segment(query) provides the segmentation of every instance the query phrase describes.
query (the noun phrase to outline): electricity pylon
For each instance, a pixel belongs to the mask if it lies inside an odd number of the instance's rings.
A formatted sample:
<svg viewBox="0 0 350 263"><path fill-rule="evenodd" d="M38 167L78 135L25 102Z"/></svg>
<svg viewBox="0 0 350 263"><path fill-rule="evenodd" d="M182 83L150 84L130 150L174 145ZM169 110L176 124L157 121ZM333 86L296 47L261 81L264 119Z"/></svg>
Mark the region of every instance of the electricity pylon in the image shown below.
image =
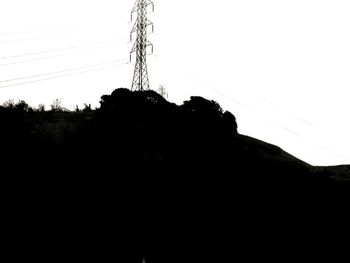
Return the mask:
<svg viewBox="0 0 350 263"><path fill-rule="evenodd" d="M160 85L157 91L159 95L160 94L163 98L167 99L168 98L168 94L164 86L162 85Z"/></svg>
<svg viewBox="0 0 350 263"><path fill-rule="evenodd" d="M149 83L146 58L147 56L147 47L151 46L151 51L153 54L153 44L147 40L147 30L150 25L153 33L154 28L153 23L147 19L147 12L148 6L152 5L152 10L154 10L154 3L150 0L137 0L131 13L131 19L133 18L133 14L137 12L137 18L135 23L132 29L130 37L130 41L132 41L132 37L135 32L136 34L136 40L130 53L130 62L134 52L136 55L136 61L133 78L131 90L134 91L143 91L149 89Z"/></svg>

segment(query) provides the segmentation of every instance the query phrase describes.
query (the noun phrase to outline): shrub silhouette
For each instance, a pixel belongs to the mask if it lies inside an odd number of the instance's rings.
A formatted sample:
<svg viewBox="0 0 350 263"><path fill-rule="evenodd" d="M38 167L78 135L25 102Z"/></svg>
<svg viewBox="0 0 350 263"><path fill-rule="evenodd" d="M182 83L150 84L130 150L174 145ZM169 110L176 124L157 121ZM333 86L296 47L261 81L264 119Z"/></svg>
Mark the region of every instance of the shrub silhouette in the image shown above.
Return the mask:
<svg viewBox="0 0 350 263"><path fill-rule="evenodd" d="M236 119L235 117L231 112L225 111L222 117L223 123L226 129L227 129L233 133L236 134L238 133L237 128L238 128L237 125Z"/></svg>
<svg viewBox="0 0 350 263"><path fill-rule="evenodd" d="M214 101L210 101L198 96L192 96L189 101L185 101L182 106L182 108L186 111L199 113L205 116L207 116L207 118L214 117L221 117L223 112L222 109L218 103Z"/></svg>

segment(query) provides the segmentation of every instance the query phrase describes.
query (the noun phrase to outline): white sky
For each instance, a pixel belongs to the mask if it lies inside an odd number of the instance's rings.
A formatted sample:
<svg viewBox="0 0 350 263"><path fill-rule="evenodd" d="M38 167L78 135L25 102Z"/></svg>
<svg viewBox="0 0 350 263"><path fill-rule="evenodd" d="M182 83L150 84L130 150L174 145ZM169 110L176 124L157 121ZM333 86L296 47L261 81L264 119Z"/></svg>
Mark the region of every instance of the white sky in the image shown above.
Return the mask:
<svg viewBox="0 0 350 263"><path fill-rule="evenodd" d="M346 0L220 0L213 1L195 0L162 1L154 0L156 9L149 17L155 24L155 33L149 36L155 47L154 55L148 57L150 81L153 89L157 89L160 84L164 85L169 94L169 100L180 103L194 94L218 101L224 109L233 112L237 118L240 132L277 145L295 156L315 165L332 165L350 163L350 106L349 99L350 77L350 2ZM23 99L33 106L43 103L49 106L55 98L62 98L62 105L69 108L89 102L97 107L101 95L111 93L116 87L130 87L133 71L133 64L126 64L131 46L129 42L130 12L136 0L0 0L0 103L10 99ZM54 78L49 80L21 85L16 84L37 80L41 78ZM8 80L53 72L42 77ZM83 71L90 71L84 74L72 75ZM70 75L62 78L55 78L62 75Z"/></svg>

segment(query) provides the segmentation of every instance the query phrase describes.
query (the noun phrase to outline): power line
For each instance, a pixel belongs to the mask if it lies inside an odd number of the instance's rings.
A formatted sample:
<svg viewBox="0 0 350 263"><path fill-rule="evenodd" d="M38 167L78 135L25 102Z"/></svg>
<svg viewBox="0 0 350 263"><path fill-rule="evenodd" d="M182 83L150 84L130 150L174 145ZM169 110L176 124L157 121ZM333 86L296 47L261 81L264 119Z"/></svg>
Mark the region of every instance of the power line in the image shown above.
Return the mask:
<svg viewBox="0 0 350 263"><path fill-rule="evenodd" d="M3 57L0 57L0 60L4 60L16 58L43 54L56 52L61 51L74 49L78 49L83 47L99 45L106 43L115 42L120 40L127 39L126 37L122 37L120 38L112 39L98 42L86 43L78 45L70 46L62 48L51 49L42 51L38 51L21 54L16 55L12 55Z"/></svg>
<svg viewBox="0 0 350 263"><path fill-rule="evenodd" d="M4 88L16 86L25 85L39 82L57 79L84 74L92 72L100 71L102 70L111 68L121 66L128 64L128 62L123 62L125 63L114 64L107 66L100 67L93 69L82 71L66 74L61 75L47 78L37 79L35 80L18 83L8 85L0 86L0 88Z"/></svg>
<svg viewBox="0 0 350 263"><path fill-rule="evenodd" d="M270 118L269 118L253 109L248 108L239 102L233 99L229 96L217 90L200 80L191 75L186 73L186 75L190 78L194 80L203 86L215 92L221 96L232 101L240 106L246 110L247 112L253 116L258 115L271 123L277 127L295 136L299 141L301 144L302 139L300 134L276 121L275 121ZM340 154L330 150L327 148L319 144L315 144L315 142L309 141L307 141L308 144L312 146L316 146L320 147L329 154L334 156L335 155L344 159L346 159L345 156L340 155ZM320 157L315 155L311 153L307 153L310 155L315 159L315 158L320 160Z"/></svg>
<svg viewBox="0 0 350 263"><path fill-rule="evenodd" d="M295 136L296 137L300 137L300 135L298 133L276 121L272 120L272 119L267 117L263 114L261 112L257 112L256 110L249 108L244 105L231 97L219 91L200 80L191 75L187 74L187 76L191 78L203 86L215 92L221 96L233 102L238 105L245 110L250 114L254 116L255 115L256 115L263 118L271 123L276 126L282 129Z"/></svg>
<svg viewBox="0 0 350 263"><path fill-rule="evenodd" d="M11 39L0 41L0 44L4 44L13 43L17 42L34 40L39 39L54 37L62 35L68 35L80 32L86 33L85 31L90 34L91 33L89 29L76 29L70 32L67 32L53 33L42 35L30 37L23 38Z"/></svg>
<svg viewBox="0 0 350 263"><path fill-rule="evenodd" d="M48 28L36 29L25 31L10 32L2 33L1 32L0 37L5 36L14 35L25 34L38 32L47 31L58 30L66 28L75 28L79 26L80 25L67 25L65 26L56 26Z"/></svg>
<svg viewBox="0 0 350 263"><path fill-rule="evenodd" d="M278 111L283 111L287 114L291 116L293 118L304 124L304 125L313 126L313 124L301 117L285 109L284 107L280 106L277 105L261 95L256 97L258 98L265 103L273 107L278 109Z"/></svg>
<svg viewBox="0 0 350 263"><path fill-rule="evenodd" d="M101 48L106 48L115 46L117 44L109 44L111 45L107 45L100 47L94 47L80 51L78 51L66 53L54 55L42 57L29 59L25 60L18 61L7 63L0 64L0 67L8 66L12 65L21 64L25 63L38 61L43 60L47 60L52 58L68 56L78 54L84 53L93 50Z"/></svg>
<svg viewBox="0 0 350 263"><path fill-rule="evenodd" d="M101 66L115 63L128 60L126 57L125 59L113 60L106 62L96 64L85 66L78 67L74 68L68 69L52 72L39 74L28 76L10 79L5 80L1 80L0 83L6 83L15 81L28 79L40 77L57 74L74 71L77 71L83 69L97 67Z"/></svg>
<svg viewBox="0 0 350 263"><path fill-rule="evenodd" d="M25 38L15 39L3 41L0 41L0 44L6 44L13 43L17 42L26 41L34 40L47 38L59 36L63 35L67 35L72 34L78 32L78 30L74 30L76 31L62 33L50 34L48 34L40 36Z"/></svg>
<svg viewBox="0 0 350 263"><path fill-rule="evenodd" d="M197 78L192 75L185 73L187 77L188 77L194 80L200 84L208 89L212 90L213 91L219 95L227 99L228 99L236 104L242 108L245 108L243 109L247 110L247 107L238 101L217 90L205 83L201 80Z"/></svg>

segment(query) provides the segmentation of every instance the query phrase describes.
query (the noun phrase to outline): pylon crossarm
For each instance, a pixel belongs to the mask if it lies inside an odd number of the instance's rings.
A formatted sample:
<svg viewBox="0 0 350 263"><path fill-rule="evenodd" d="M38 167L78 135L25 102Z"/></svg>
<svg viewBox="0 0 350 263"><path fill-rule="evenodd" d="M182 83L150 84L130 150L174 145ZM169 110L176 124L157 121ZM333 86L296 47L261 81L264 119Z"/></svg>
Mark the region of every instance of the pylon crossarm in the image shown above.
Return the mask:
<svg viewBox="0 0 350 263"><path fill-rule="evenodd" d="M147 41L146 46L146 47L150 46L151 48L151 54L153 54L154 48L153 49L153 44L151 42Z"/></svg>
<svg viewBox="0 0 350 263"><path fill-rule="evenodd" d="M131 51L130 54L135 53L137 50L137 42L135 42Z"/></svg>
<svg viewBox="0 0 350 263"><path fill-rule="evenodd" d="M131 31L131 34L135 32L137 32L139 24L138 22L137 24L137 20L133 27Z"/></svg>
<svg viewBox="0 0 350 263"><path fill-rule="evenodd" d="M135 11L136 13L139 7L139 0L137 0L135 3L135 4L131 12L132 15Z"/></svg>
<svg viewBox="0 0 350 263"><path fill-rule="evenodd" d="M154 13L154 2L150 0L147 0L146 3L147 6L152 5L152 10Z"/></svg>
<svg viewBox="0 0 350 263"><path fill-rule="evenodd" d="M148 20L147 20L146 24L147 28L148 26L152 26L152 34L154 31L154 25L152 21Z"/></svg>
<svg viewBox="0 0 350 263"><path fill-rule="evenodd" d="M132 12L132 14L136 12L141 8L139 2L141 1L137 0L133 8L131 14ZM148 7L150 4L152 7L152 12L154 12L154 2L149 0L147 0L146 2L145 0L144 7Z"/></svg>

